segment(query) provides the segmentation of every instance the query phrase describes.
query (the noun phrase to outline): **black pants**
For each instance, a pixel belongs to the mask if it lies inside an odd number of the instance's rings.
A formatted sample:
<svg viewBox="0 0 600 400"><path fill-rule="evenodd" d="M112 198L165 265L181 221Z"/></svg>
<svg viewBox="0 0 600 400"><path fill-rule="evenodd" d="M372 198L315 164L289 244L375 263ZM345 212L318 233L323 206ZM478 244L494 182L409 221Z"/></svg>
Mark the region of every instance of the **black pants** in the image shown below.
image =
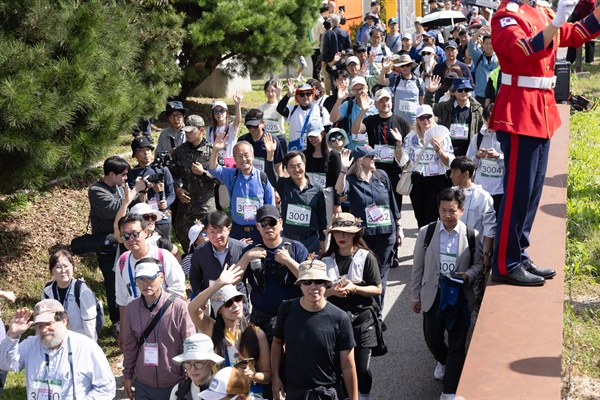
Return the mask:
<svg viewBox="0 0 600 400"><path fill-rule="evenodd" d="M451 186L448 178L444 174L430 177L424 177L418 174L413 174L412 177L413 186L410 197L418 227L420 228L438 219L439 213L437 203L437 196L440 191Z"/></svg>
<svg viewBox="0 0 600 400"><path fill-rule="evenodd" d="M445 373L443 380L443 393L452 394L456 393L456 391L466 356L466 342L468 327L462 325L457 323L454 329L448 332L448 345L446 345L444 335L446 328L445 319L436 319L436 314L439 304L439 291L435 301L429 311L423 313L423 328L425 341L429 350L437 361L446 366Z"/></svg>
<svg viewBox="0 0 600 400"><path fill-rule="evenodd" d="M0 398L2 398L2 394L5 384L8 372L9 371L0 370Z"/></svg>
<svg viewBox="0 0 600 400"><path fill-rule="evenodd" d="M313 73L312 75L313 79L319 80L320 82L321 66L321 54L320 49L314 49L314 51L311 57L312 62L313 66Z"/></svg>
<svg viewBox="0 0 600 400"><path fill-rule="evenodd" d="M593 41L585 42L584 49L585 49L584 60L585 63L593 63L594 59L595 44ZM571 63L575 62L576 58L576 48L568 47L566 59L568 61Z"/></svg>
<svg viewBox="0 0 600 400"><path fill-rule="evenodd" d="M115 273L113 270L115 263L116 254L98 254L98 261L100 269L104 278L104 284L106 292L108 313L113 324L120 321L120 316L118 307L116 303L115 282Z"/></svg>
<svg viewBox="0 0 600 400"><path fill-rule="evenodd" d="M370 362L371 348L354 347L354 356L357 376L359 393L365 394L369 394L371 390L373 381L372 374L370 367Z"/></svg>
<svg viewBox="0 0 600 400"><path fill-rule="evenodd" d="M496 216L498 216L500 206L503 196L503 194L495 194L497 195L492 195L493 203L494 211L495 209Z"/></svg>

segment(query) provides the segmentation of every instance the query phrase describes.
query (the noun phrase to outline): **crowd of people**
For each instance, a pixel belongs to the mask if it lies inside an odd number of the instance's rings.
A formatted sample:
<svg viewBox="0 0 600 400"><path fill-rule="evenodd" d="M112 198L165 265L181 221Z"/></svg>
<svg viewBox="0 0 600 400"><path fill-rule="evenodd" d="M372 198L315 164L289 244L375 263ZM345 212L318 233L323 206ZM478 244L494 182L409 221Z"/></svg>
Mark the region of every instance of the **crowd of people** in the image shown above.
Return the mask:
<svg viewBox="0 0 600 400"><path fill-rule="evenodd" d="M430 14L449 9L463 12L465 22L450 26L422 26L420 17L414 21L414 33L400 32L396 17L382 21L379 1L373 1L353 41L341 26L347 21L334 1L323 3L313 31L313 79L268 80L264 85L265 103L242 114L243 92L233 95L233 119L225 101L212 103L208 124L178 101L168 101L165 112L169 125L156 140L138 133L131 145L135 166L117 155L104 160L103 177L89 188L91 234L104 243L96 252L106 291L106 309L123 355L124 392L129 399L245 399L369 399L374 377L370 370L370 357L385 355L383 309L389 270L398 264L397 251L404 241L402 218L403 195L409 195L419 230L414 250L410 307L423 315L423 337L437 364L432 377L443 382L442 399L454 399L465 358L467 335L491 270L492 280L518 285L538 286L557 272L537 267L527 255L528 237L539 199L553 122L542 136L532 112L524 123L507 98L525 97L517 108L534 110L536 102L526 97L547 89L546 71L536 79L526 76L508 62L514 53L524 58L549 46L556 32L567 46L579 46L600 32L596 12L574 24L565 24L576 2L561 0L552 23L531 38L507 45L526 25L516 11L532 13L532 4L505 0L494 17L491 10L445 0L443 6L429 0ZM49 257L50 278L34 310L19 309L0 338L0 371L26 371L27 394L32 398L113 399L116 383L103 351L96 343L104 309L86 283L75 278L75 259L63 249ZM37 333L19 343L20 336L33 324ZM14 293L0 291L0 296L14 302ZM530 194L515 196L515 190L526 186ZM242 122L248 133L239 136ZM523 96L522 88L535 89ZM519 131L530 126L534 133Z"/></svg>

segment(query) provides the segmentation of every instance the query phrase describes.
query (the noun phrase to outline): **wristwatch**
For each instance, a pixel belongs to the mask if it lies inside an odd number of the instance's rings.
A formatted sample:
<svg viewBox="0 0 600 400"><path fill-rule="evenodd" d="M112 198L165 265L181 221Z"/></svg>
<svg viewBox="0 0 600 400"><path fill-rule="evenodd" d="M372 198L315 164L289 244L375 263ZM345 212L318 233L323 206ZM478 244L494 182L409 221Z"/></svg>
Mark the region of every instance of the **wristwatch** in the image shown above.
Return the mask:
<svg viewBox="0 0 600 400"><path fill-rule="evenodd" d="M484 256L491 257L492 257L493 253L491 252L484 252Z"/></svg>

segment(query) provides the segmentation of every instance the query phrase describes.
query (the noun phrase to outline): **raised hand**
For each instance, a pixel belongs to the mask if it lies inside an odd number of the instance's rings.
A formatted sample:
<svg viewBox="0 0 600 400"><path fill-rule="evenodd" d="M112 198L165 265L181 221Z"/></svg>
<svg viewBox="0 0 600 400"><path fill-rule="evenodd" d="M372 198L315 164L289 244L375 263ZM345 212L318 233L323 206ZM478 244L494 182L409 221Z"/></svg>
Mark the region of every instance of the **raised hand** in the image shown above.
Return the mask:
<svg viewBox="0 0 600 400"><path fill-rule="evenodd" d="M372 65L375 59L376 55L374 51L370 51L368 54L368 61L370 65Z"/></svg>
<svg viewBox="0 0 600 400"><path fill-rule="evenodd" d="M343 55L339 52L337 52L334 56L333 62L337 63L341 60L342 56Z"/></svg>
<svg viewBox="0 0 600 400"><path fill-rule="evenodd" d="M402 143L403 141L402 135L401 134L398 130L397 128L391 128L390 131L397 143Z"/></svg>
<svg viewBox="0 0 600 400"><path fill-rule="evenodd" d="M430 79L430 82L426 89L430 92L434 93L435 92L441 87L441 77L437 75L433 75Z"/></svg>
<svg viewBox="0 0 600 400"><path fill-rule="evenodd" d="M263 139L265 147L267 154L272 154L276 151L278 139L274 137L270 134L269 133L265 133L263 137Z"/></svg>
<svg viewBox="0 0 600 400"><path fill-rule="evenodd" d="M277 80L277 82L275 86L275 89L277 98L280 98L281 96L282 91L283 87L283 83L281 81Z"/></svg>
<svg viewBox="0 0 600 400"><path fill-rule="evenodd" d="M341 159L342 167L346 169L347 170L350 166L354 160L353 158L350 158L351 154L351 150L347 149L343 149L341 153Z"/></svg>
<svg viewBox="0 0 600 400"><path fill-rule="evenodd" d="M338 92L337 97L338 95L338 100L342 100L346 99L349 95L348 87L347 84L343 83L338 86Z"/></svg>
<svg viewBox="0 0 600 400"><path fill-rule="evenodd" d="M387 73L392 67L392 62L391 58L387 57L385 57L382 62L382 73Z"/></svg>
<svg viewBox="0 0 600 400"><path fill-rule="evenodd" d="M236 91L233 97L233 100L236 106L240 105L242 100L244 96L244 92L240 90Z"/></svg>
<svg viewBox="0 0 600 400"><path fill-rule="evenodd" d="M294 97L296 89L295 86L295 82L294 78L288 78L287 82L288 94L289 97Z"/></svg>
<svg viewBox="0 0 600 400"><path fill-rule="evenodd" d="M366 111L367 110L371 107L370 98L367 93L363 91L359 95L356 100L358 105L361 109Z"/></svg>
<svg viewBox="0 0 600 400"><path fill-rule="evenodd" d="M227 132L223 132L223 133L216 135L213 145L213 149L218 151L222 150L226 147L227 143Z"/></svg>
<svg viewBox="0 0 600 400"><path fill-rule="evenodd" d="M7 333L8 336L13 339L18 339L34 322L29 320L34 312L26 308L22 308L17 310L14 315L9 324L9 329Z"/></svg>
<svg viewBox="0 0 600 400"><path fill-rule="evenodd" d="M229 266L226 264L223 270L218 279L218 281L224 285L231 284L236 284L241 281L244 274L244 270L234 264L234 265Z"/></svg>

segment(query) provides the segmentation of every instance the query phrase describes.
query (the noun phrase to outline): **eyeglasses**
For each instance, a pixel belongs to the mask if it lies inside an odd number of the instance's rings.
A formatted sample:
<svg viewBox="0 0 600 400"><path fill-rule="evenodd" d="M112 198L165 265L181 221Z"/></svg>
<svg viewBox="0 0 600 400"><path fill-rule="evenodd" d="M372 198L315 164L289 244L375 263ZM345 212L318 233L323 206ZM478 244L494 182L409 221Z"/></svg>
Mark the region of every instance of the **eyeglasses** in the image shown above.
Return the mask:
<svg viewBox="0 0 600 400"><path fill-rule="evenodd" d="M169 117L178 118L183 118L184 116L183 114L179 113L173 113L169 115Z"/></svg>
<svg viewBox="0 0 600 400"><path fill-rule="evenodd" d="M301 280L303 286L309 286L313 284L313 283L317 285L321 285L326 284L327 281L323 280L303 280L302 282Z"/></svg>
<svg viewBox="0 0 600 400"><path fill-rule="evenodd" d="M420 54L424 56L431 55L433 54L430 52L423 52Z"/></svg>
<svg viewBox="0 0 600 400"><path fill-rule="evenodd" d="M131 238L137 238L143 230L142 228L140 231L136 232L135 231L130 233L123 233L122 232L121 237L124 241L128 241Z"/></svg>
<svg viewBox="0 0 600 400"><path fill-rule="evenodd" d="M209 363L212 361L206 360L202 360L204 361L188 362L183 362L183 366L186 370L190 370L194 369L195 370L199 370L201 369Z"/></svg>
<svg viewBox="0 0 600 400"><path fill-rule="evenodd" d="M213 115L223 114L227 112L228 111L222 108L217 108L212 111Z"/></svg>
<svg viewBox="0 0 600 400"><path fill-rule="evenodd" d="M332 223L332 227L345 227L360 226L358 222L354 221L350 221L346 220L348 221L336 221Z"/></svg>
<svg viewBox="0 0 600 400"><path fill-rule="evenodd" d="M260 221L259 223L262 228L266 228L267 226L274 227L276 226L278 222L276 219L270 218L269 219L265 219Z"/></svg>
<svg viewBox="0 0 600 400"><path fill-rule="evenodd" d="M260 127L258 126L254 126L246 125L246 128L249 130L257 129Z"/></svg>
<svg viewBox="0 0 600 400"><path fill-rule="evenodd" d="M470 92L470 90L468 89L457 89L456 92L461 93L467 92L466 93Z"/></svg>
<svg viewBox="0 0 600 400"><path fill-rule="evenodd" d="M337 135L335 136L331 136L329 140L330 142L341 141L343 140L343 136L341 135Z"/></svg>
<svg viewBox="0 0 600 400"><path fill-rule="evenodd" d="M142 216L145 221L157 221L157 215L155 214L144 214Z"/></svg>
<svg viewBox="0 0 600 400"><path fill-rule="evenodd" d="M58 264L54 266L53 269L60 270L66 270L73 267L71 266L73 265L60 265Z"/></svg>
<svg viewBox="0 0 600 400"><path fill-rule="evenodd" d="M430 120L432 117L432 115L421 115L423 116L419 116L417 119L421 121Z"/></svg>
<svg viewBox="0 0 600 400"><path fill-rule="evenodd" d="M242 302L244 298L244 296L242 295L238 295L228 300L228 301L223 304L226 308L230 308L232 307L234 303Z"/></svg>
<svg viewBox="0 0 600 400"><path fill-rule="evenodd" d="M312 92L299 92L298 95L300 97L308 97L312 96Z"/></svg>

